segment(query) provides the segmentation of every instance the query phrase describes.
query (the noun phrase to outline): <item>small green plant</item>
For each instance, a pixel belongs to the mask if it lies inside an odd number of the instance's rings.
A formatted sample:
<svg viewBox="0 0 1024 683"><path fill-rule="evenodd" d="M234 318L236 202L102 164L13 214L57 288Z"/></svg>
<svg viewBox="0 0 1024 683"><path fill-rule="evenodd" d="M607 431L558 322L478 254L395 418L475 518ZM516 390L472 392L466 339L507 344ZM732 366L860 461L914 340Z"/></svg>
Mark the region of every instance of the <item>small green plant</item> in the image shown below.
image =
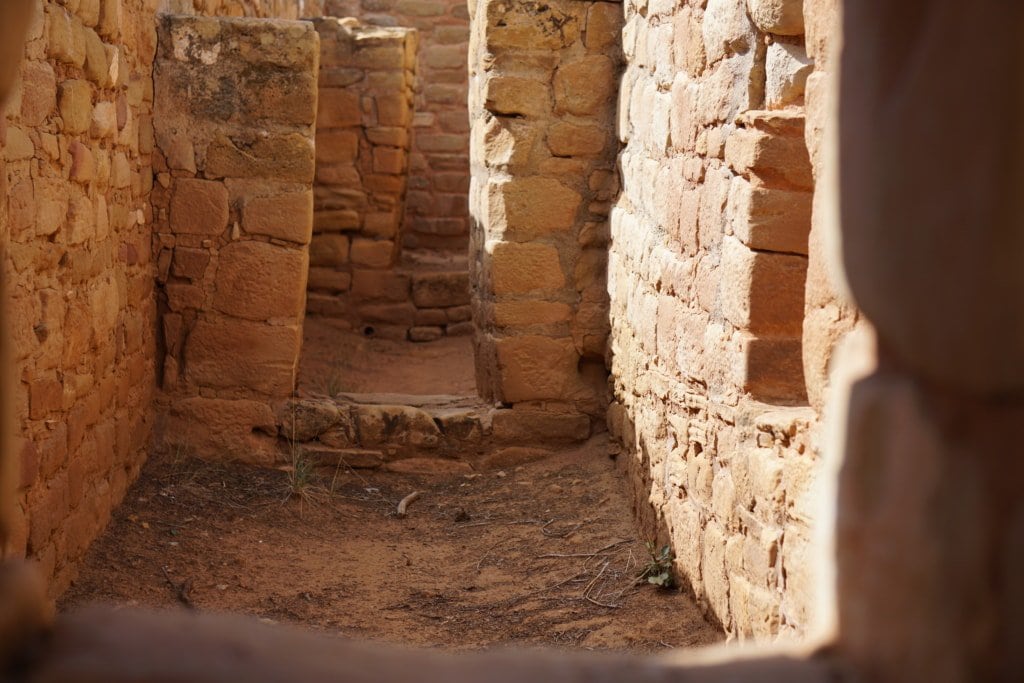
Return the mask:
<svg viewBox="0 0 1024 683"><path fill-rule="evenodd" d="M648 541L646 544L650 559L637 576L637 583L645 581L650 584L666 589L675 587L675 579L672 568L674 556L669 545L663 546L659 551L653 542Z"/></svg>
<svg viewBox="0 0 1024 683"><path fill-rule="evenodd" d="M296 453L299 449L294 449L291 465L287 469L288 478L287 482L288 496L296 495L304 502L318 502L322 488L316 482L316 470L315 465L311 460Z"/></svg>
<svg viewBox="0 0 1024 683"><path fill-rule="evenodd" d="M303 450L295 438L295 431L296 413L293 405L291 435L289 439L290 463L284 468L287 473L287 492L285 501L296 495L302 503L316 503L321 501L325 492L322 486L317 483L317 474L315 461L304 454Z"/></svg>

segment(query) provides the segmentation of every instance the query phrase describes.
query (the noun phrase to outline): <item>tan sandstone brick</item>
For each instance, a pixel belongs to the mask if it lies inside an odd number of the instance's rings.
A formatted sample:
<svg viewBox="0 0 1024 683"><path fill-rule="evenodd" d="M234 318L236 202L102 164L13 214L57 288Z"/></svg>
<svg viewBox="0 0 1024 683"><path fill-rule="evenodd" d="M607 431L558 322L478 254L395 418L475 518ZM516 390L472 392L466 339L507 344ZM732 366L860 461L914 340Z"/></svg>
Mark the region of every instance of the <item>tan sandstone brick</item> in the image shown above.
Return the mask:
<svg viewBox="0 0 1024 683"><path fill-rule="evenodd" d="M267 320L273 318L294 318L301 315L308 265L308 254L302 250L291 249L261 242L233 242L220 250L217 268L213 304L216 309L227 314L251 320Z"/></svg>
<svg viewBox="0 0 1024 683"><path fill-rule="evenodd" d="M226 229L229 215L228 191L223 183L199 179L183 178L176 181L170 205L170 227L173 232L184 234L219 235Z"/></svg>

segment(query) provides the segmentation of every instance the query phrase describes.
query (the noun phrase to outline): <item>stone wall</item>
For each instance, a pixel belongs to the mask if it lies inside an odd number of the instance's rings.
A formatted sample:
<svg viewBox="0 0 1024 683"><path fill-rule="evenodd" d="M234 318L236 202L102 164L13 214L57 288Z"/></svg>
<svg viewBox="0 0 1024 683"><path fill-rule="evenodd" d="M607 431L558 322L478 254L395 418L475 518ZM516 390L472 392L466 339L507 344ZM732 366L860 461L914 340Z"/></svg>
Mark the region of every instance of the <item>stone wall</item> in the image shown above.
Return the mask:
<svg viewBox="0 0 1024 683"><path fill-rule="evenodd" d="M353 19L324 18L313 21L321 39L321 61L316 139L316 169L314 235L312 239L308 307L311 313L346 319L357 325L392 312L392 308L362 310L367 303L406 304L410 297L408 282L396 281L396 267L405 202L416 46L415 30L363 26Z"/></svg>
<svg viewBox="0 0 1024 683"><path fill-rule="evenodd" d="M3 196L7 219L0 224L0 237L8 251L3 267L10 301L10 327L15 365L15 402L21 471L17 524L6 551L36 559L56 595L71 581L75 565L137 473L146 453L152 420L151 402L154 382L154 305L149 243L152 136L149 60L156 41L151 19L155 3L102 1L74 3L36 2L18 82L3 115L7 191Z"/></svg>
<svg viewBox="0 0 1024 683"><path fill-rule="evenodd" d="M605 279L608 237L607 216L619 183L614 161L618 146L613 134L616 86L620 71L619 33L622 21L620 4L600 2L507 3L481 0L470 5L474 14L471 56L472 179L470 201L473 224L471 273L476 337L478 387L484 398L574 419L581 413L602 417L606 393L605 361L608 318Z"/></svg>
<svg viewBox="0 0 1024 683"><path fill-rule="evenodd" d="M436 255L446 253L463 259L468 249L469 126L466 108L467 96L467 55L469 28L467 5L464 0L325 0L324 14L336 17L356 17L370 24L416 28L419 36L414 126L411 142L409 189L402 244L409 253L421 250Z"/></svg>
<svg viewBox="0 0 1024 683"><path fill-rule="evenodd" d="M780 633L802 633L814 616L809 556L814 481L819 465L813 434L818 415L806 405L802 344L813 182L805 138L804 88L812 66L804 48L802 3L788 0L716 0L650 4L627 0L622 38L627 64L619 96L622 192L612 213L608 288L611 298L613 402L608 425L625 449L641 516L650 530L673 544L677 569L712 616L737 637L771 638Z"/></svg>
<svg viewBox="0 0 1024 683"><path fill-rule="evenodd" d="M161 316L162 386L171 398L162 441L166 447L203 456L269 463L278 458L276 418L272 404L292 395L301 343L313 208L314 147L319 40L311 23L274 20L198 18L178 15L161 17L154 78L157 151L154 163L158 183L153 192L155 219L153 251L157 267L158 299Z"/></svg>

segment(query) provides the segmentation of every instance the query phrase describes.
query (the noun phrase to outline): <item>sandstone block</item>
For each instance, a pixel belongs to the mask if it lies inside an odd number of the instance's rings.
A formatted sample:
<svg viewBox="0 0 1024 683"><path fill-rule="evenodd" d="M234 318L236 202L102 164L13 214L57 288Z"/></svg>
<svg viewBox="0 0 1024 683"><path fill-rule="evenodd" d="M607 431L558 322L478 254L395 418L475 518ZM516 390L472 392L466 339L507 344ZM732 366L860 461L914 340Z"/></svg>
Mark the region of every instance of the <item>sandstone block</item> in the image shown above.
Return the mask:
<svg viewBox="0 0 1024 683"><path fill-rule="evenodd" d="M808 152L802 134L802 119L799 119L799 131L786 131L782 134L772 133L755 127L738 130L728 137L725 147L725 159L728 165L739 174L756 174L767 186L809 190L813 189L813 180Z"/></svg>
<svg viewBox="0 0 1024 683"><path fill-rule="evenodd" d="M491 76L484 85L483 95L485 108L496 115L538 117L547 115L551 110L551 94L547 85L539 81L519 77L505 76Z"/></svg>
<svg viewBox="0 0 1024 683"><path fill-rule="evenodd" d="M752 49L756 39L753 26L747 14L744 0L708 0L703 23L703 34L705 49L709 63L715 62L731 54L742 54Z"/></svg>
<svg viewBox="0 0 1024 683"><path fill-rule="evenodd" d="M326 267L334 267L348 263L349 257L350 240L348 236L337 234L318 234L313 236L310 243L309 256L311 266Z"/></svg>
<svg viewBox="0 0 1024 683"><path fill-rule="evenodd" d="M172 271L175 276L188 278L193 281L198 281L203 279L211 257L208 250L200 248L191 248L177 245L174 249Z"/></svg>
<svg viewBox="0 0 1024 683"><path fill-rule="evenodd" d="M322 129L351 127L360 125L362 121L362 113L358 93L352 90L340 88L320 88L319 92L317 126Z"/></svg>
<svg viewBox="0 0 1024 683"><path fill-rule="evenodd" d="M47 21L49 26L48 41L49 54L64 63L79 67L84 65L86 57L86 52L84 26L79 18L75 17L61 7L54 5L47 5Z"/></svg>
<svg viewBox="0 0 1024 683"><path fill-rule="evenodd" d="M230 243L220 250L215 280L214 307L223 313L251 320L266 320L274 318L295 318L301 316L307 279L308 257L305 251L285 248L266 243L246 241Z"/></svg>
<svg viewBox="0 0 1024 683"><path fill-rule="evenodd" d="M407 128L403 127L396 127L380 126L365 129L365 133L369 141L375 145L384 145L408 149L409 145L409 132Z"/></svg>
<svg viewBox="0 0 1024 683"><path fill-rule="evenodd" d="M779 338L744 336L741 346L741 351L743 362L743 390L747 392L756 400L767 402L781 402L802 401L806 398L801 350L801 340L797 338Z"/></svg>
<svg viewBox="0 0 1024 683"><path fill-rule="evenodd" d="M100 34L112 40L116 41L120 36L122 21L122 0L101 0L99 21L97 27Z"/></svg>
<svg viewBox="0 0 1024 683"><path fill-rule="evenodd" d="M808 57L803 45L777 41L768 47L766 58L766 71L765 104L768 109L778 109L801 101L804 96L807 80L814 68L814 64Z"/></svg>
<svg viewBox="0 0 1024 683"><path fill-rule="evenodd" d="M340 209L336 210L317 210L314 215L313 226L315 233L328 232L339 232L359 229L362 222L361 214L357 210L349 209Z"/></svg>
<svg viewBox="0 0 1024 683"><path fill-rule="evenodd" d="M600 154L606 147L609 135L604 129L598 126L582 126L564 122L558 122L551 126L547 133L547 143L552 154L556 156L595 156Z"/></svg>
<svg viewBox="0 0 1024 683"><path fill-rule="evenodd" d="M219 137L207 148L206 171L210 177L249 178L270 178L285 182L309 183L313 180L315 173L314 144L309 138L297 133L290 133L258 138L250 143L237 142L224 136Z"/></svg>
<svg viewBox="0 0 1024 683"><path fill-rule="evenodd" d="M485 50L499 52L506 48L517 50L527 49L542 51L558 50L577 42L580 32L580 19L571 6L546 4L529 13L514 5L491 1L481 4L480 12L486 12Z"/></svg>
<svg viewBox="0 0 1024 683"><path fill-rule="evenodd" d="M311 191L284 193L276 196L252 198L245 202L242 213L242 227L248 233L268 236L299 244L308 244L310 240L313 220L313 196Z"/></svg>
<svg viewBox="0 0 1024 683"><path fill-rule="evenodd" d="M395 302L407 302L410 297L410 279L408 275L385 270L355 269L353 273L352 293L354 297L367 301L376 300Z"/></svg>
<svg viewBox="0 0 1024 683"><path fill-rule="evenodd" d="M175 183L170 206L169 222L172 231L180 234L221 235L227 226L229 211L228 191L224 184L219 182L188 178L180 178Z"/></svg>
<svg viewBox="0 0 1024 683"><path fill-rule="evenodd" d="M600 51L607 47L615 45L620 38L623 22L623 9L618 3L608 2L595 2L590 7L587 12L584 44L588 50Z"/></svg>
<svg viewBox="0 0 1024 683"><path fill-rule="evenodd" d="M92 119L92 89L88 82L81 80L69 80L61 83L58 90L58 104L63 123L63 131L70 134L80 134L89 131Z"/></svg>
<svg viewBox="0 0 1024 683"><path fill-rule="evenodd" d="M399 175L405 171L407 155L405 151L399 148L387 147L381 147L379 146L374 148L373 153L373 172Z"/></svg>
<svg viewBox="0 0 1024 683"><path fill-rule="evenodd" d="M804 33L804 9L802 0L747 0L747 7L751 18L758 28L767 33L796 36Z"/></svg>
<svg viewBox="0 0 1024 683"><path fill-rule="evenodd" d="M408 332L408 337L410 341L417 342L428 342L435 341L444 336L444 329L439 326L426 326L418 325L410 328Z"/></svg>
<svg viewBox="0 0 1024 683"><path fill-rule="evenodd" d="M362 231L365 235L386 238L393 238L397 234L399 227L399 218L397 212L371 212L364 216Z"/></svg>
<svg viewBox="0 0 1024 683"><path fill-rule="evenodd" d="M521 401L562 399L566 397L573 387L577 377L578 356L571 339L556 339L540 336L519 336L495 340L498 368L498 390L501 400L514 403Z"/></svg>
<svg viewBox="0 0 1024 683"><path fill-rule="evenodd" d="M491 277L495 296L543 291L554 291L566 287L566 281L557 249L550 245L529 243L498 242L491 244Z"/></svg>
<svg viewBox="0 0 1024 683"><path fill-rule="evenodd" d="M412 299L416 306L423 308L430 308L437 307L442 308L469 304L470 298L468 272L425 272L414 275L412 281Z"/></svg>
<svg viewBox="0 0 1024 683"><path fill-rule="evenodd" d="M411 406L384 405L356 405L354 415L357 421L360 443L365 447L393 444L432 448L440 444L441 435L437 425L429 413Z"/></svg>
<svg viewBox="0 0 1024 683"><path fill-rule="evenodd" d="M332 268L316 267L311 267L309 271L308 282L308 289L311 291L321 291L333 293L341 293L349 290L352 283L352 274L346 271L340 271Z"/></svg>
<svg viewBox="0 0 1024 683"><path fill-rule="evenodd" d="M412 119L412 109L409 99L403 94L389 94L375 96L378 126L405 127L410 126Z"/></svg>
<svg viewBox="0 0 1024 683"><path fill-rule="evenodd" d="M721 304L724 317L739 329L761 334L800 336L802 330L807 259L801 256L752 251L734 238L728 237L723 240L721 271Z"/></svg>
<svg viewBox="0 0 1024 683"><path fill-rule="evenodd" d="M277 412L277 422L280 427L280 432L284 438L292 442L304 442L314 439L338 424L342 419L338 407L333 400L303 399L287 401Z"/></svg>
<svg viewBox="0 0 1024 683"><path fill-rule="evenodd" d="M84 28L85 63L84 71L87 78L100 87L105 87L109 81L110 73L110 65L107 59L107 52L97 33L93 29Z"/></svg>
<svg viewBox="0 0 1024 683"><path fill-rule="evenodd" d="M22 85L21 112L22 122L27 126L41 126L49 115L55 110L57 99L57 87L56 78L53 68L47 61L26 61L22 68Z"/></svg>
<svg viewBox="0 0 1024 683"><path fill-rule="evenodd" d="M448 324L448 317L443 309L429 308L431 309L417 309L414 321L416 327L442 327Z"/></svg>
<svg viewBox="0 0 1024 683"><path fill-rule="evenodd" d="M352 242L350 257L352 264L376 268L386 268L393 264L395 253L395 242L388 240L377 240L362 238L355 238Z"/></svg>
<svg viewBox="0 0 1024 683"><path fill-rule="evenodd" d="M511 301L509 302L495 302L494 307L494 324L499 327L524 327L532 325L550 325L562 323L568 323L571 318L572 310L567 304L555 302L537 301Z"/></svg>
<svg viewBox="0 0 1024 683"><path fill-rule="evenodd" d="M356 160L359 150L359 138L357 133L353 131L323 130L318 130L316 136L316 159L318 164L329 163L351 163Z"/></svg>
<svg viewBox="0 0 1024 683"><path fill-rule="evenodd" d="M552 178L534 176L498 182L492 181L488 186L488 213L491 233L524 239L532 239L549 233L569 230L575 225L582 198L578 193Z"/></svg>
<svg viewBox="0 0 1024 683"><path fill-rule="evenodd" d="M595 55L560 66L556 72L553 80L556 112L567 113L583 116L601 115L610 104L616 89L618 75L611 59L603 55Z"/></svg>
<svg viewBox="0 0 1024 683"><path fill-rule="evenodd" d="M492 433L495 441L507 443L560 443L584 441L591 436L591 422L589 416L575 412L563 412L520 405L516 405L511 409L495 410L492 414Z"/></svg>
<svg viewBox="0 0 1024 683"><path fill-rule="evenodd" d="M267 466L273 464L277 457L275 439L269 435L276 434L275 416L269 405L265 401L238 400L198 397L190 397L174 402L171 412L171 418L165 432L168 448L181 448L183 452L207 458L221 460L230 459Z"/></svg>
<svg viewBox="0 0 1024 683"><path fill-rule="evenodd" d="M95 161L92 153L90 149L76 140L70 145L69 150L72 161L69 176L71 180L84 184L91 182L95 175Z"/></svg>
<svg viewBox="0 0 1024 683"><path fill-rule="evenodd" d="M114 103L108 102L99 102L93 110L90 131L92 137L101 139L114 137L117 132L117 115Z"/></svg>
<svg viewBox="0 0 1024 683"><path fill-rule="evenodd" d="M808 192L796 192L759 187L742 178L734 178L730 188L727 211L729 223L735 236L749 248L756 250L793 253L806 255L808 251L808 238L811 226L812 194Z"/></svg>
<svg viewBox="0 0 1024 683"><path fill-rule="evenodd" d="M185 352L186 378L197 386L228 389L246 389L261 395L285 397L292 392L296 365L301 341L301 330L299 325L280 326L254 322L226 319L224 320L199 320L186 341ZM271 412L270 421L276 434L276 421Z"/></svg>

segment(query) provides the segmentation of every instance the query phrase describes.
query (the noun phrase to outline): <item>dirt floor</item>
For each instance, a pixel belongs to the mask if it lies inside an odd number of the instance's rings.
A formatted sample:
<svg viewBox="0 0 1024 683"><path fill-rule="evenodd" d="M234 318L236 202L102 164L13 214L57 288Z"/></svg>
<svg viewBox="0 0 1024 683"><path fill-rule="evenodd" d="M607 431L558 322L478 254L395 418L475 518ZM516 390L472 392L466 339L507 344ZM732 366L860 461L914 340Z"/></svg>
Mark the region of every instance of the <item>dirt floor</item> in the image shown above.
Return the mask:
<svg viewBox="0 0 1024 683"><path fill-rule="evenodd" d="M324 472L316 481L297 482L288 473L191 461L150 461L104 536L94 544L78 579L61 601L62 610L98 601L120 605L239 612L351 637L458 650L508 644L646 652L707 644L722 640L686 595L635 580L651 557L635 526L619 472L607 454L607 442L596 438L586 445L543 461L501 471L428 477L371 471ZM395 515L398 502L413 491L421 492L404 519Z"/></svg>
<svg viewBox="0 0 1024 683"><path fill-rule="evenodd" d="M445 394L456 395L475 395L473 344L469 336L445 337L433 342L415 343L366 336L344 327L344 323L310 315L305 321L303 349L299 372L299 392L334 396L340 393L389 393L427 395Z"/></svg>

